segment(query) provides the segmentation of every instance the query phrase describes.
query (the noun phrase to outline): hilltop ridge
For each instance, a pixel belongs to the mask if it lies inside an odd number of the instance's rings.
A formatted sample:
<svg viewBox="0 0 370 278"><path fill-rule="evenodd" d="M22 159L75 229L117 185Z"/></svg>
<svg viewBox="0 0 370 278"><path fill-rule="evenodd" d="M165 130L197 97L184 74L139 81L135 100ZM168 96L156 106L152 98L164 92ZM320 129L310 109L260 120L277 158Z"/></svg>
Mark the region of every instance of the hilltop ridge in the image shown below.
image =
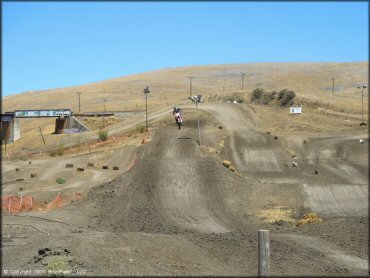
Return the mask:
<svg viewBox="0 0 370 278"><path fill-rule="evenodd" d="M147 103L155 102L157 106L165 106L184 99L189 95L189 81L187 77L192 76L192 93L208 96L216 94L221 95L241 91L241 72L245 72L243 92L247 93L258 87L268 90L280 90L286 88L296 91L298 97L310 97L331 96L332 84L332 78L335 78L334 92L336 97L346 98L351 97L360 97L356 86L367 82L368 76L368 62L338 63L314 63L303 62L301 63L259 63L194 66L167 68L136 74L109 79L78 86L38 91L27 92L6 97L3 97L2 105L3 111L22 109L38 109L50 107L57 108L70 108L75 111L78 107L76 93L81 92L82 109L87 112L101 109L104 97L106 101L107 109L116 110L122 110L123 105L128 109L143 108L143 96L142 91L145 86L149 86L152 92ZM55 94L59 94L60 98L54 99ZM53 95L53 99L49 98Z"/></svg>

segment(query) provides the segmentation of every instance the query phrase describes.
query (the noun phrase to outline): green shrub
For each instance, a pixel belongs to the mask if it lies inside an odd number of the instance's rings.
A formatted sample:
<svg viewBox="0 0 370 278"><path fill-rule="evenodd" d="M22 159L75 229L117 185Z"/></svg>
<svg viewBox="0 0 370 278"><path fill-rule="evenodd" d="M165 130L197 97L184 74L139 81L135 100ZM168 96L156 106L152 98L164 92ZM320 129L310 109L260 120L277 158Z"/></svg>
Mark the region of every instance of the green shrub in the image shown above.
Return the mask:
<svg viewBox="0 0 370 278"><path fill-rule="evenodd" d="M106 141L108 137L108 131L102 130L101 129L98 133L99 139L103 141Z"/></svg>
<svg viewBox="0 0 370 278"><path fill-rule="evenodd" d="M262 104L266 105L270 103L274 98L273 94L268 92L266 92L262 95L261 100Z"/></svg>
<svg viewBox="0 0 370 278"><path fill-rule="evenodd" d="M63 156L64 152L64 148L65 150L64 145L65 144L61 144L58 146L57 153L59 156Z"/></svg>
<svg viewBox="0 0 370 278"><path fill-rule="evenodd" d="M236 102L241 103L245 102L245 100L243 96L243 95L236 93L235 93L231 95L227 95L223 97L223 101L227 101L231 102L238 101Z"/></svg>
<svg viewBox="0 0 370 278"><path fill-rule="evenodd" d="M260 88L255 88L257 89L253 90L251 98L251 101L262 99L261 98L264 93L264 90Z"/></svg>
<svg viewBox="0 0 370 278"><path fill-rule="evenodd" d="M239 103L243 103L244 102L244 98L240 96L235 96L234 100L235 100Z"/></svg>
<svg viewBox="0 0 370 278"><path fill-rule="evenodd" d="M296 95L295 92L290 90L285 89L281 91L280 90L278 99L280 100L280 105L283 106L291 105Z"/></svg>
<svg viewBox="0 0 370 278"><path fill-rule="evenodd" d="M252 93L251 97L251 101L260 100L261 104L267 105L273 103L273 104L277 104L281 106L285 106L293 104L293 100L296 96L295 92L291 90L284 89L278 92L274 90L274 91L269 92L264 90L260 88L256 88Z"/></svg>
<svg viewBox="0 0 370 278"><path fill-rule="evenodd" d="M57 178L56 182L59 184L63 184L67 181L65 179L61 178Z"/></svg>
<svg viewBox="0 0 370 278"><path fill-rule="evenodd" d="M273 98L275 99L278 98L278 92L275 90L274 90L270 93L272 97Z"/></svg>
<svg viewBox="0 0 370 278"><path fill-rule="evenodd" d="M137 127L137 131L141 133L144 133L145 131L145 126L144 125L140 125Z"/></svg>

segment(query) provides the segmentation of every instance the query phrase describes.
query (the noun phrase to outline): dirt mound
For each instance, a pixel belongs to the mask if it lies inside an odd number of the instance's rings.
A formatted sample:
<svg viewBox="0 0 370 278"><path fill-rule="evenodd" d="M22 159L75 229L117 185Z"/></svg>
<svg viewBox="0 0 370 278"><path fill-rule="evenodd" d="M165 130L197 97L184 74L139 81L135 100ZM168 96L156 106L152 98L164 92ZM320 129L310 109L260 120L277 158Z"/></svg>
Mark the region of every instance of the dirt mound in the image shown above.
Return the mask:
<svg viewBox="0 0 370 278"><path fill-rule="evenodd" d="M178 233L186 231L194 231L222 233L229 231L229 216L218 191L223 187L223 182L229 182L225 177L230 176L230 172L216 161L203 158L199 146L193 138L192 130L185 128L179 132L172 130L162 131L146 149L144 153L138 154L139 160L137 165L124 177L120 177L107 184L103 185L92 192L87 199L92 200L98 199L106 204L102 209L94 212L100 220L98 225L111 227L115 230L120 229L127 231L137 231L155 233ZM110 210L110 217L98 217L105 215Z"/></svg>
<svg viewBox="0 0 370 278"><path fill-rule="evenodd" d="M83 202L76 202L57 210L47 211L47 217L41 212L33 212L29 215L4 215L7 222L5 234L11 235L4 249L5 266L14 265L48 268L42 256L57 250L68 249L75 258L66 263L56 260L56 266L73 268L73 264L81 264L91 273L108 275L230 275L255 276L257 272L257 230L270 229L271 241L271 275L366 275L369 267L363 263L368 256L368 222L362 213L367 202L363 175L367 172L364 161L357 163L350 157L356 153L356 158L361 159L365 144L359 144L357 149L344 147L344 141L335 142L335 153L324 149L331 149L333 141L310 138L303 147L303 136L294 141L274 132L267 133L259 129L258 111L237 105L201 105L197 108L201 118L200 137L197 128L195 109L188 110L184 127L179 131L171 121L164 129L158 126L152 134L151 140L128 153L115 149L114 162L94 160L94 167L87 167L81 176L104 165L110 165L108 171L114 172L111 166L119 165L116 161L125 160L129 170L110 181L94 187ZM325 220L318 225L302 225L297 227L294 220L309 212L313 211L321 216L320 210L326 211ZM221 164L226 159L235 166L237 172L232 172ZM40 259L35 265L26 263L36 255ZM72 161L63 161L59 168L77 173L75 169L65 169L65 164ZM30 226L19 226L19 223L31 224L40 229L31 230ZM297 161L297 167L292 167L292 160ZM14 239L14 235L24 236ZM321 160L323 152L326 158Z"/></svg>

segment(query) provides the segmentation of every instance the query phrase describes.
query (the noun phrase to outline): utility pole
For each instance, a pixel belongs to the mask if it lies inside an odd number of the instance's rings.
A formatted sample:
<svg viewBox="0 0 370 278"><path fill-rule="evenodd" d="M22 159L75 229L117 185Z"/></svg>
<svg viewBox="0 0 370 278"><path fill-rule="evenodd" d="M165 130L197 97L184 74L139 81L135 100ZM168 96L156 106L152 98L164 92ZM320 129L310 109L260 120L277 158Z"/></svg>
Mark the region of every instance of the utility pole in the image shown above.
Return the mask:
<svg viewBox="0 0 370 278"><path fill-rule="evenodd" d="M197 95L193 97L188 97L193 103L194 101L196 105L196 109L198 112L198 120L197 124L198 132L198 142L199 146L201 145L200 132L200 122L199 118L198 103L200 103L202 98L202 95Z"/></svg>
<svg viewBox="0 0 370 278"><path fill-rule="evenodd" d="M244 77L246 73L242 72L241 71L242 79L242 90L244 90Z"/></svg>
<svg viewBox="0 0 370 278"><path fill-rule="evenodd" d="M362 92L362 123L364 123L363 116L363 95L364 87L363 85Z"/></svg>
<svg viewBox="0 0 370 278"><path fill-rule="evenodd" d="M103 128L105 128L105 119L106 105L105 104L107 100L105 99L103 99L104 104L104 108L103 121Z"/></svg>
<svg viewBox="0 0 370 278"><path fill-rule="evenodd" d="M44 145L46 145L43 135L40 125L39 128L42 138Z"/></svg>
<svg viewBox="0 0 370 278"><path fill-rule="evenodd" d="M79 104L79 114L81 112L80 109L80 98L81 92L77 92L78 96Z"/></svg>
<svg viewBox="0 0 370 278"><path fill-rule="evenodd" d="M189 78L190 82L190 98L192 95L192 78L193 78L192 76L186 78Z"/></svg>
<svg viewBox="0 0 370 278"><path fill-rule="evenodd" d="M363 119L363 93L365 88L367 88L367 85L363 85L361 86L356 87L358 88L362 88L362 121L360 125L363 126L361 125L366 125L366 124Z"/></svg>
<svg viewBox="0 0 370 278"><path fill-rule="evenodd" d="M148 124L147 109L147 94L150 93L149 87L147 86L148 87L144 88L143 93L145 94L146 106L146 114L145 119L146 117L146 129L148 132Z"/></svg>
<svg viewBox="0 0 370 278"><path fill-rule="evenodd" d="M332 95L333 97L334 87L334 82L335 78L333 76L332 81L333 81L332 84Z"/></svg>

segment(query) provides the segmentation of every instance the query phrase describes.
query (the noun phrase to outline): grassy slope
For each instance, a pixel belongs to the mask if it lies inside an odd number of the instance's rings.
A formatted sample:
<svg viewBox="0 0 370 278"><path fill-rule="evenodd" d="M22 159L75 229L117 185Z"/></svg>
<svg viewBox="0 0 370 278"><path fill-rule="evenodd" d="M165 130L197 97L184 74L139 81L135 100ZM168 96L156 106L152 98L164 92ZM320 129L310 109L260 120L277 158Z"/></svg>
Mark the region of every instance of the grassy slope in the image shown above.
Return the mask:
<svg viewBox="0 0 370 278"><path fill-rule="evenodd" d="M193 94L203 94L206 98L217 95L240 93L241 85L241 72L246 72L243 92L246 97L252 90L258 87L268 90L280 90L285 88L293 90L297 93L297 102L301 102L305 105L311 104L314 113L319 112L340 112L349 116L358 117L361 113L361 92L356 86L362 84L368 84L368 62L357 62L355 63L261 63L249 64L215 65L164 69L92 83L86 85L41 91L27 92L3 98L2 105L3 111L13 111L19 109L69 108L78 113L78 101L77 92L81 92L81 111L104 111L103 99L106 99L106 110L136 110L145 109L145 104L143 90L144 86L150 86L151 92L148 98L148 111L155 110L186 100L189 95L189 81L186 77L193 76ZM39 136L38 126L42 127L44 132L50 134L54 127L54 119L46 119L41 121L29 120L21 120L22 140L23 141ZM364 101L365 116L367 119L368 107L368 91L366 90ZM333 75L335 79L335 89L333 98L331 92Z"/></svg>
<svg viewBox="0 0 370 278"><path fill-rule="evenodd" d="M358 98L360 93L356 86L363 83L367 84L368 62L359 62L357 63L265 63L205 66L165 69L92 83L86 85L41 91L28 92L7 97L3 101L3 109L6 111L18 109L59 108L70 108L74 111L78 111L78 100L76 92L81 92L82 111L92 111L103 110L103 98L107 99L107 108L114 110L132 109L144 107L142 90L146 86L150 86L152 94L149 102L165 104L169 102L181 100L189 94L189 80L185 77L193 75L193 94L200 94L208 95L217 93L222 94L223 85L226 92L241 89L241 71L246 73L244 83L245 91L250 91L259 86L267 90L279 90L285 88L294 90L299 96L321 98L326 95L325 101L330 101L332 83L331 78L335 75L335 92L336 98Z"/></svg>

